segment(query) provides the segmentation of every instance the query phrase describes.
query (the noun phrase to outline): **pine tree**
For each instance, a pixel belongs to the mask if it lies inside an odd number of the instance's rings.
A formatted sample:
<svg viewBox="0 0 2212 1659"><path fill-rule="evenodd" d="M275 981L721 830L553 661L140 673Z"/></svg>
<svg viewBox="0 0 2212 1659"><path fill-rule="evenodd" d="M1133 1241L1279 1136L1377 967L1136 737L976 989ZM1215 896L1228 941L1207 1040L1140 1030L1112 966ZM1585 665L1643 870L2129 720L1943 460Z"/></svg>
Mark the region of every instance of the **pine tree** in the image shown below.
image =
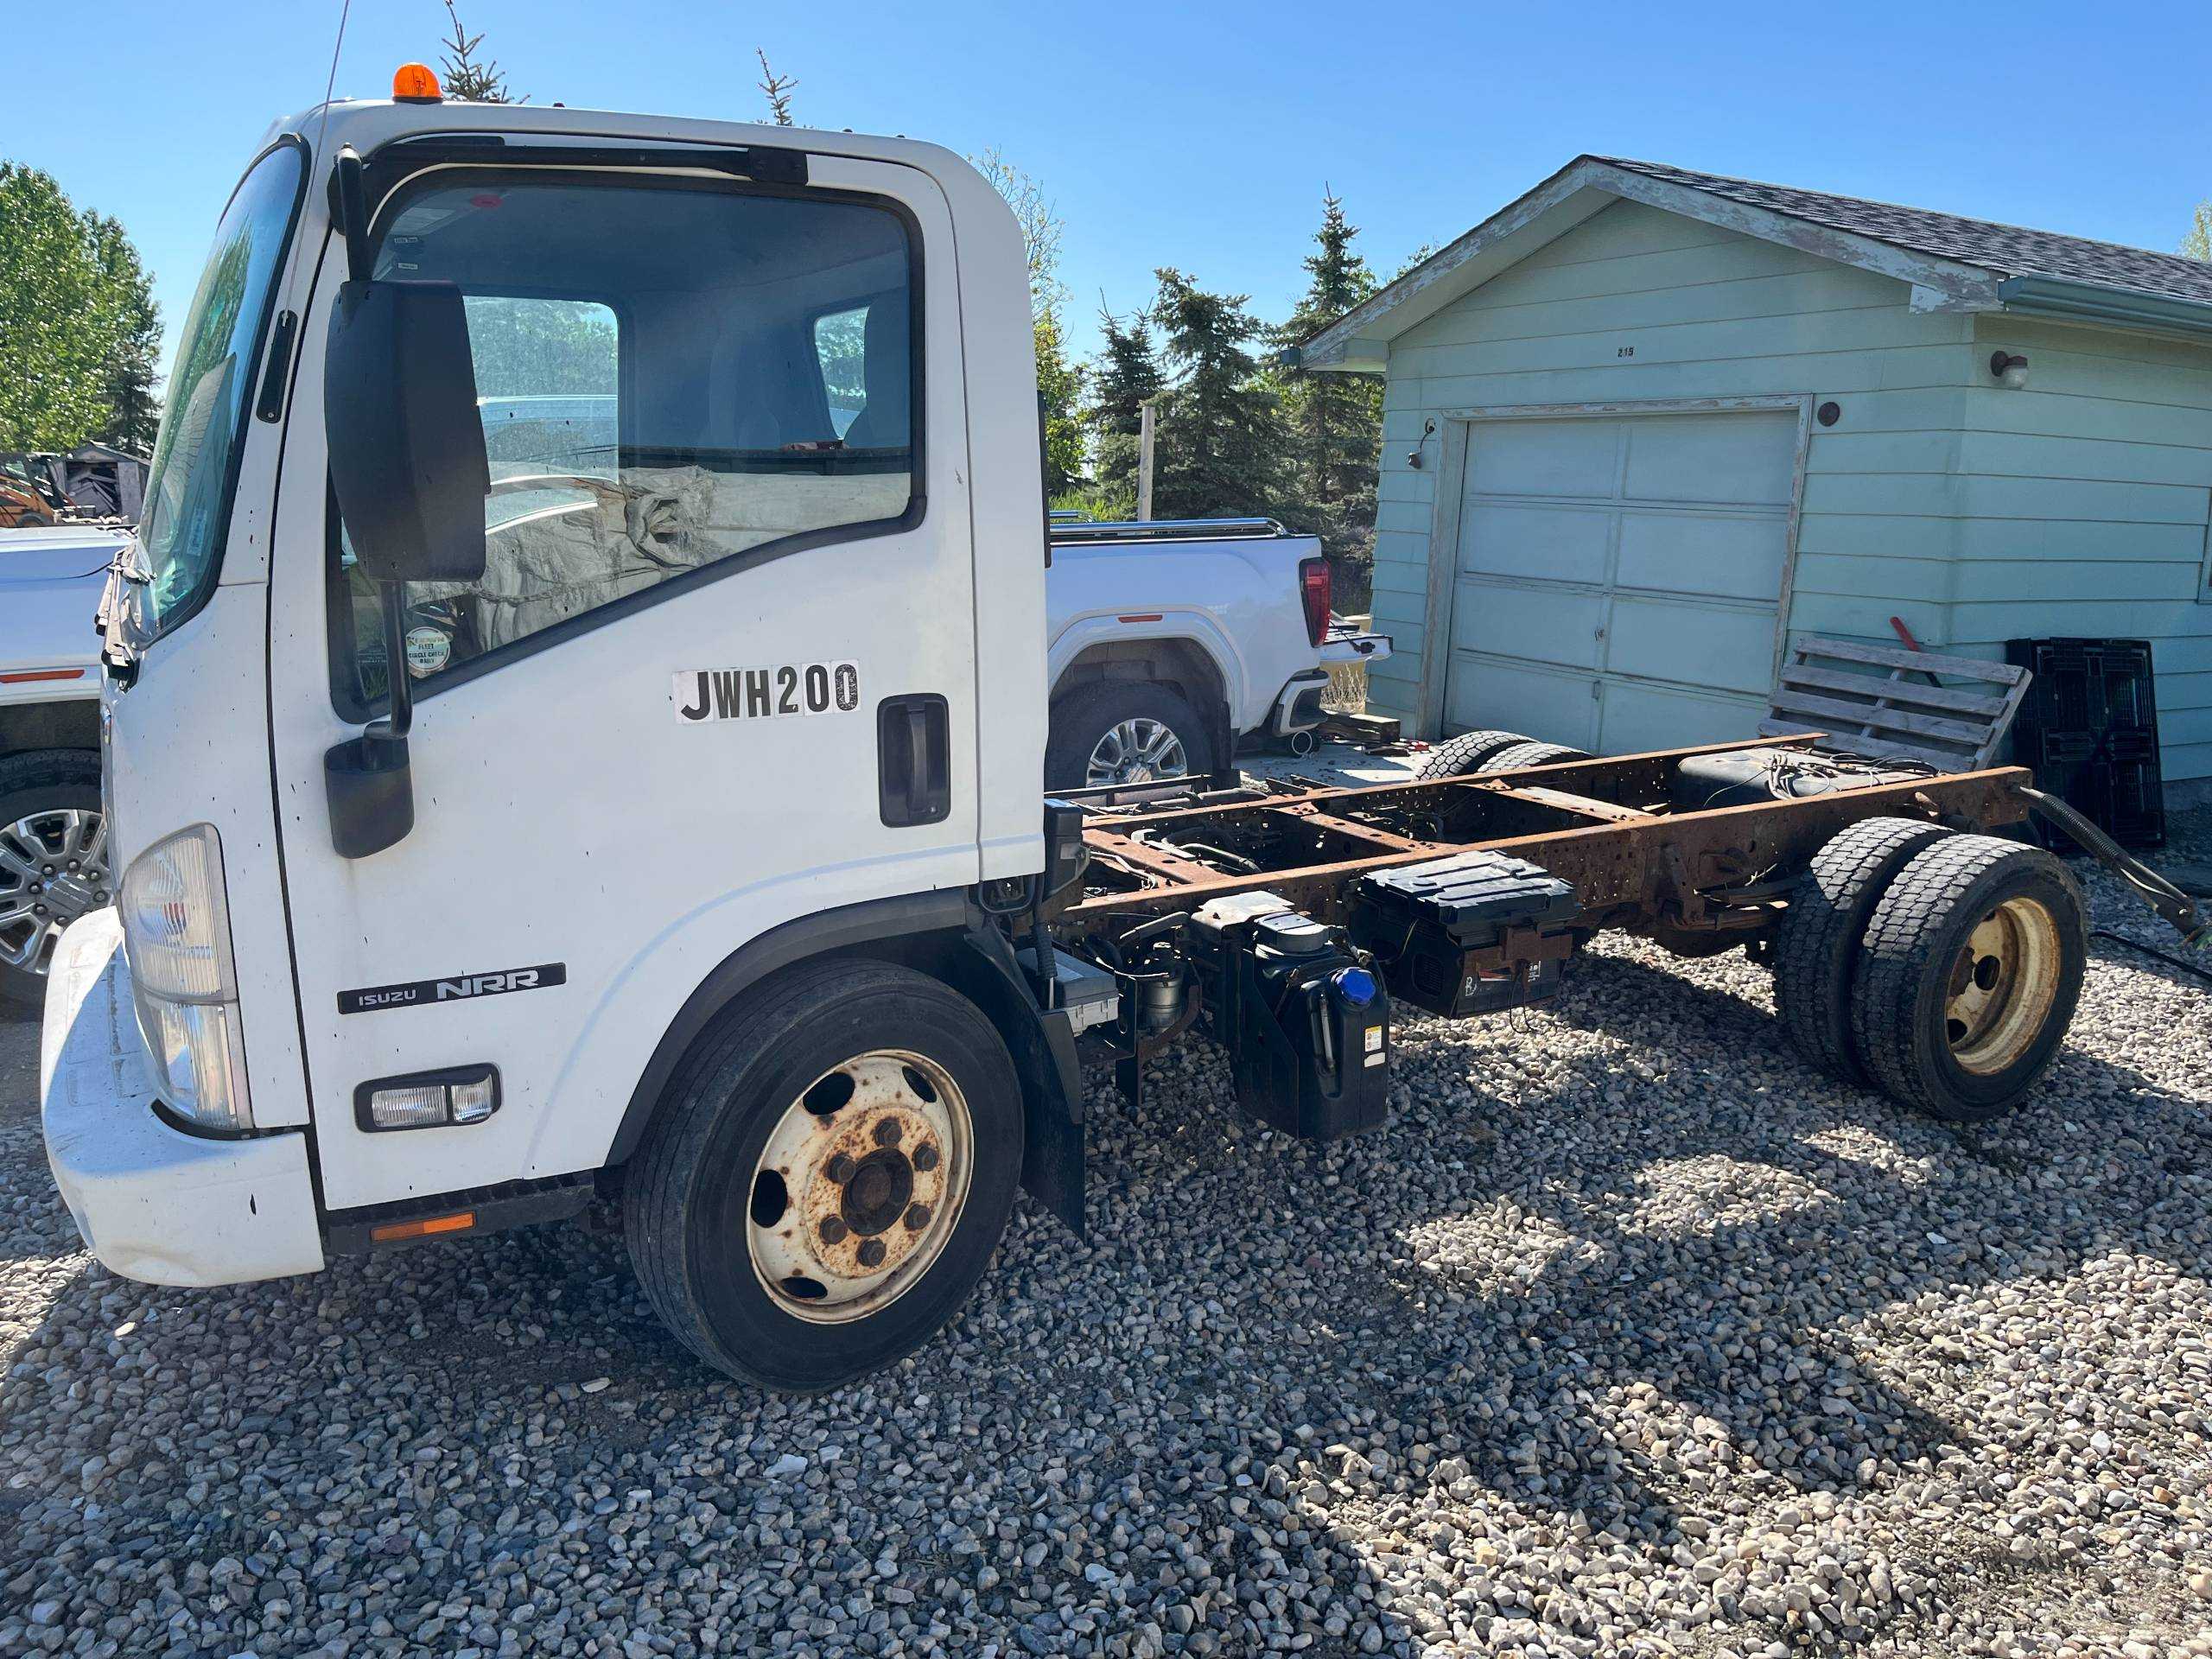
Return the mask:
<svg viewBox="0 0 2212 1659"><path fill-rule="evenodd" d="M1160 288L1151 315L1162 334L1164 354L1175 379L1160 400L1156 426L1153 505L1159 518L1268 515L1285 510L1288 435L1279 397L1264 378L1250 347L1268 333L1249 309L1249 296L1207 293L1179 270L1165 267L1154 272Z"/></svg>
<svg viewBox="0 0 2212 1659"><path fill-rule="evenodd" d="M466 31L458 15L455 0L444 0L453 35L440 43L445 54L441 61L441 85L444 96L449 100L493 104L527 103L527 96L515 97L507 91L504 73L495 60L477 60L474 54L484 37L481 30L472 35Z"/></svg>
<svg viewBox="0 0 2212 1659"><path fill-rule="evenodd" d="M1103 298L1098 319L1103 346L1090 378L1093 394L1082 416L1092 442L1096 492L1095 508L1102 517L1131 518L1136 511L1141 407L1160 397L1166 383L1146 316L1137 312L1125 321L1104 307Z"/></svg>
<svg viewBox="0 0 2212 1659"><path fill-rule="evenodd" d="M1382 384L1371 376L1342 373L1316 374L1293 368L1285 371L1284 399L1293 435L1294 485L1337 569L1338 582L1350 604L1359 604L1370 587L1382 416ZM1358 232L1344 216L1341 200L1325 187L1323 221L1315 237L1316 250L1303 261L1311 278L1306 293L1280 334L1285 345L1309 339L1370 296L1378 287L1372 271L1351 245Z"/></svg>
<svg viewBox="0 0 2212 1659"><path fill-rule="evenodd" d="M755 48L763 78L757 85L767 101L775 125L790 128L793 124L791 108L791 94L798 84L793 78L779 74L772 69L763 48Z"/></svg>

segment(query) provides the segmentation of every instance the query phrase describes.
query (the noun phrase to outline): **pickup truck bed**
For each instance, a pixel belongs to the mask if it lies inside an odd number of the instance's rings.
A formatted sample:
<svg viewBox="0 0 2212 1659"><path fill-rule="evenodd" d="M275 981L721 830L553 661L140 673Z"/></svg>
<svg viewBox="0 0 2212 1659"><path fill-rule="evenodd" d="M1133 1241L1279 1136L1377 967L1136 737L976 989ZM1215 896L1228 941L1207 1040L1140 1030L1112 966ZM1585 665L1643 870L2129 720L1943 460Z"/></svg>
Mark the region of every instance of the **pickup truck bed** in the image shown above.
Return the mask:
<svg viewBox="0 0 2212 1659"><path fill-rule="evenodd" d="M1055 522L1047 587L1048 675L1053 709L1046 785L1062 789L1143 783L1163 778L1211 775L1229 766L1236 743L1254 736L1281 737L1319 725L1329 661L1379 660L1390 653L1388 637L1351 632L1331 617L1328 568L1317 537L1293 534L1267 518L1117 523Z"/></svg>

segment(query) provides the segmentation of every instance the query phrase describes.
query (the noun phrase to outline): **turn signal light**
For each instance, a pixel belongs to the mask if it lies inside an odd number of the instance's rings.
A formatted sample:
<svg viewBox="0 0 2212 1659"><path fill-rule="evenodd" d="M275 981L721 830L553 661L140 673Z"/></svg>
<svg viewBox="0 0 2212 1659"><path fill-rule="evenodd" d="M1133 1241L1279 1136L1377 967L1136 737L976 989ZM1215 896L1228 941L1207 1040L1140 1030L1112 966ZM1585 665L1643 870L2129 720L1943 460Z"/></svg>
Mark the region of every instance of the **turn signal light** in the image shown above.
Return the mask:
<svg viewBox="0 0 2212 1659"><path fill-rule="evenodd" d="M382 1224L371 1228L371 1238L374 1243L391 1243L469 1230L476 1224L474 1211L463 1211L439 1217Z"/></svg>
<svg viewBox="0 0 2212 1659"><path fill-rule="evenodd" d="M423 64L411 62L401 65L396 71L393 78L392 96L395 101L411 103L442 103L442 90L434 72Z"/></svg>

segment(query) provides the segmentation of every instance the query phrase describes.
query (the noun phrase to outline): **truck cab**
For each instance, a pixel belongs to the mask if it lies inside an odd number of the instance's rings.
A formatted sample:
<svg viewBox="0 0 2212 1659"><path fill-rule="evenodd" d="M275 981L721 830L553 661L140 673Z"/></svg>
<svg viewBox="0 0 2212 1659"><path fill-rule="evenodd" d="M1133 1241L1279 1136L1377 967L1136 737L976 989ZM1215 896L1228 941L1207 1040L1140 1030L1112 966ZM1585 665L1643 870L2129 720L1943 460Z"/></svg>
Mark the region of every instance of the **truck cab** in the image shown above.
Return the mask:
<svg viewBox="0 0 2212 1659"><path fill-rule="evenodd" d="M137 549L109 592L103 719L118 904L70 928L54 953L44 1038L44 1121L58 1183L94 1254L127 1276L194 1285L315 1271L335 1249L575 1211L647 1154L665 1172L716 1114L668 1123L677 1095L729 1096L732 1038L804 1109L760 1137L831 1124L861 1176L801 1191L821 1148L738 1147L714 1193L663 1178L640 1224L675 1323L719 1365L808 1388L901 1351L956 1306L995 1243L1022 1165L1023 1090L986 1014L1010 970L967 948L956 966L987 988L948 1009L938 958L960 948L982 902L1017 906L1043 868L1045 537L1025 261L1013 215L964 161L930 144L842 134L435 100L336 103L277 124L232 194L182 332ZM744 999L820 964L796 1023ZM861 1051L818 1038L858 1007L898 1010ZM734 1253L697 1241L728 1225L759 1236ZM393 502L420 532L392 563ZM358 330L383 326L383 354L364 372ZM429 436L423 385L439 385L446 425ZM613 419L562 417L579 397Z"/></svg>

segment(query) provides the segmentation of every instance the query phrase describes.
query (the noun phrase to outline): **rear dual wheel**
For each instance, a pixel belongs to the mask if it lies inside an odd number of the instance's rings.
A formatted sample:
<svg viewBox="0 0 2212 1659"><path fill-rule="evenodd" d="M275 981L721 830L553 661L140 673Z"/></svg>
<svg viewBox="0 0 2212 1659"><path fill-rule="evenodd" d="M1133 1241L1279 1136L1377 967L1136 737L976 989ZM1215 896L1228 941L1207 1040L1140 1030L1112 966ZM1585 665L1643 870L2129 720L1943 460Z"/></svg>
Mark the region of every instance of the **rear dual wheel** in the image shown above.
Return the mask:
<svg viewBox="0 0 2212 1659"><path fill-rule="evenodd" d="M1807 886L1792 901L1776 944L1777 1008L1792 1043L1806 1058L1844 1081L1878 1087L1904 1105L1952 1122L1985 1121L2017 1105L2050 1066L2077 1004L2086 963L2086 906L2072 875L2049 853L1992 836L1953 835L1916 820L1876 819L1847 827L1816 856Z"/></svg>
<svg viewBox="0 0 2212 1659"><path fill-rule="evenodd" d="M732 1376L797 1393L830 1389L899 1359L949 1322L981 1279L1010 1212L1023 1155L1019 1079L996 1029L975 1005L933 978L894 964L847 959L808 963L740 999L685 1058L630 1168L623 1211L632 1262L655 1312L701 1359Z"/></svg>

